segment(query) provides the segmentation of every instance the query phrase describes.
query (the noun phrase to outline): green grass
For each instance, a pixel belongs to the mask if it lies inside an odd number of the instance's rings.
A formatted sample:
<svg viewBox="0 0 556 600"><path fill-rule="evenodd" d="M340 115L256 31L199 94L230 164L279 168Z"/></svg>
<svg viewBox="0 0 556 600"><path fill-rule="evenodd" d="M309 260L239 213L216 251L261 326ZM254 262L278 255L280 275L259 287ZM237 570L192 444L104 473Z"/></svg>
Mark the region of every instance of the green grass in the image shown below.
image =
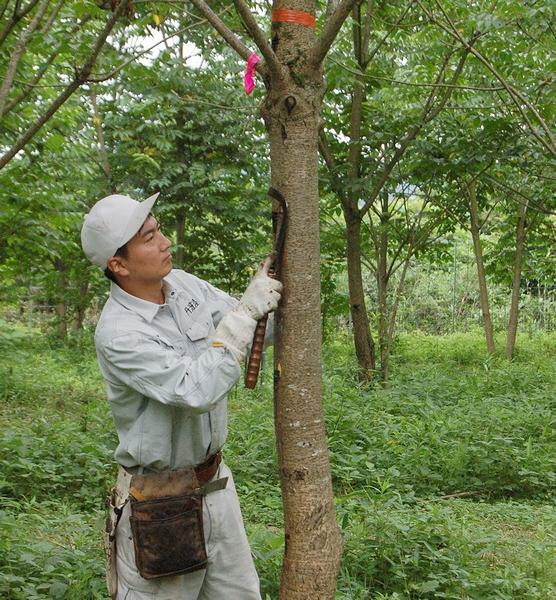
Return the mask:
<svg viewBox="0 0 556 600"><path fill-rule="evenodd" d="M442 337L415 335L399 337L394 348L391 383L387 388L359 386L354 377L354 359L349 337L341 334L325 348L325 409L338 517L345 543L337 600L438 598L469 599L547 599L556 596L555 432L556 334L520 338L515 360L487 356L480 332ZM8 599L51 598L106 598L100 533L105 495L114 478L113 452L116 440L90 337L84 336L67 348L24 326L0 323L0 597ZM264 388L249 393L238 386L230 398L230 422L226 458L234 473L265 599L277 598L283 543L281 500L276 470L271 382Z"/></svg>

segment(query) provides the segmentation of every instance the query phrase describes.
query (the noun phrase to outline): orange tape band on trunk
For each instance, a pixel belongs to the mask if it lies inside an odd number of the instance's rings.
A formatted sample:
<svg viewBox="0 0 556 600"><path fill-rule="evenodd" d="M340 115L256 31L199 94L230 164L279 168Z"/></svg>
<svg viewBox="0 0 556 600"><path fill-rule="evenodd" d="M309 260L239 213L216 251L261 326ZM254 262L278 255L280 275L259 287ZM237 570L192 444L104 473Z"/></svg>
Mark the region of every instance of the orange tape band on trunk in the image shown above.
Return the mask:
<svg viewBox="0 0 556 600"><path fill-rule="evenodd" d="M276 9L272 11L272 22L283 22L299 24L311 28L315 28L316 22L315 16L305 12L288 9Z"/></svg>

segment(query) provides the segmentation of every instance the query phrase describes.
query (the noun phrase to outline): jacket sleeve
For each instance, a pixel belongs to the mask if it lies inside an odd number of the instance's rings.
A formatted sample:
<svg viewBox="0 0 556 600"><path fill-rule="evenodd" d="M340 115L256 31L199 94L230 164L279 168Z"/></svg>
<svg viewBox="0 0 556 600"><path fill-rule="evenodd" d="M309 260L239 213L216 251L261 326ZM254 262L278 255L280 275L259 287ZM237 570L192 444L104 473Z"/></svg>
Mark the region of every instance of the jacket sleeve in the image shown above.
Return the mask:
<svg viewBox="0 0 556 600"><path fill-rule="evenodd" d="M210 304L213 323L215 327L219 324L220 320L231 310L239 304L239 300L209 283L191 274L177 270L173 272L181 281L185 277L193 281L201 289L206 301ZM270 313L266 329L264 346L265 348L274 344L274 313Z"/></svg>
<svg viewBox="0 0 556 600"><path fill-rule="evenodd" d="M232 354L224 347L211 347L207 349L196 358L181 355L176 351L155 338L136 333L125 333L103 343L97 340L97 354L104 377L115 385L124 384L144 395L165 404L179 407L197 414L211 411L227 394L240 377L240 366Z"/></svg>

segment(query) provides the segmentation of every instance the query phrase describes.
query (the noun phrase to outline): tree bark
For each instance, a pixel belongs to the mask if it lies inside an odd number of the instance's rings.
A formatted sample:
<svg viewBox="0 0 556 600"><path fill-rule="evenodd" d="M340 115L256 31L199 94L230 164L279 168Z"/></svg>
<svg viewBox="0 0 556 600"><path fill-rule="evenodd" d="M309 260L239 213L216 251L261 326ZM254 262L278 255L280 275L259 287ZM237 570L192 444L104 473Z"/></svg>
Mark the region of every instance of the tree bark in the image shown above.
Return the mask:
<svg viewBox="0 0 556 600"><path fill-rule="evenodd" d="M389 218L388 211L388 191L383 191L381 201L380 226L378 238L379 242L377 250L377 268L376 273L378 301L378 325L380 356L380 363L381 381L386 384L388 377L388 344L387 340L388 334L388 310L387 306L388 278L387 268L388 252L388 222Z"/></svg>
<svg viewBox="0 0 556 600"><path fill-rule="evenodd" d="M281 273L285 291L278 314L275 356L275 419L284 511L286 544L280 591L280 600L333 599L343 540L334 516L331 478L322 407L321 362L319 207L317 176L317 139L321 92L318 80L312 83L317 89L311 94L293 85L271 91L264 108L271 146L272 185L282 193L289 203L288 238ZM296 107L290 114L283 103L289 98L296 98Z"/></svg>
<svg viewBox="0 0 556 600"><path fill-rule="evenodd" d="M60 259L56 259L54 265L58 274L57 283L57 295L55 308L57 316L57 329L58 337L63 340L67 340L67 302L65 296L65 291L67 288L67 276L66 267Z"/></svg>
<svg viewBox="0 0 556 600"><path fill-rule="evenodd" d="M83 271L83 278L80 285L79 292L79 298L75 306L75 313L72 325L72 332L75 333L82 330L86 311L88 304L89 276L88 271Z"/></svg>
<svg viewBox="0 0 556 600"><path fill-rule="evenodd" d="M314 41L314 30L293 24L273 24L273 48L281 64L288 64L289 71L284 70L280 80L272 80L263 108L270 144L272 185L288 200L288 233L281 271L285 291L277 316L275 358L275 422L285 523L285 551L280 590L280 600L333 600L342 549L341 533L335 519L330 469L324 422L321 375L320 256L318 174L318 133L324 85L321 68L303 71L304 63L293 64L297 57L306 56ZM314 12L314 2L300 2L296 9ZM274 2L275 8L284 8L281 2Z"/></svg>
<svg viewBox="0 0 556 600"><path fill-rule="evenodd" d="M518 218L516 230L516 247L514 263L514 269L512 285L512 293L508 329L506 349L506 353L508 360L513 357L517 332L521 276L521 271L526 235L526 215L528 207L528 200L519 200L518 207Z"/></svg>
<svg viewBox="0 0 556 600"><path fill-rule="evenodd" d="M351 184L348 188L348 206L344 206L344 214L346 221L348 276L348 282L350 298L350 308L352 316L354 341L359 370L359 377L361 381L371 381L376 367L375 350L366 307L361 266L361 226L362 216L358 208L360 196L359 187L354 185L356 181L360 181L362 107L364 99L364 79L362 75L357 75L354 84L350 120L350 142L348 159ZM360 6L356 5L354 9L355 16L352 31L355 57L361 69L364 70L362 54L368 49L361 47L361 17Z"/></svg>
<svg viewBox="0 0 556 600"><path fill-rule="evenodd" d="M375 345L372 337L365 299L361 266L361 220L359 215L344 211L346 222L346 236L348 281L350 308L353 326L354 343L359 370L359 376L362 381L371 381L376 367Z"/></svg>
<svg viewBox="0 0 556 600"><path fill-rule="evenodd" d="M114 181L108 153L106 146L104 132L102 125L103 122L101 114L98 108L96 90L93 84L90 91L91 103L93 110L93 121L97 138L99 156L102 170L107 182L107 188L112 193L116 193L116 186Z"/></svg>
<svg viewBox="0 0 556 600"><path fill-rule="evenodd" d="M471 180L466 185L468 196L470 211L470 229L472 237L477 268L480 297L480 301L487 347L488 353L495 353L495 348L493 328L489 307L489 301L480 236L480 230L478 212L478 207L476 193L476 180Z"/></svg>
<svg viewBox="0 0 556 600"><path fill-rule="evenodd" d="M275 343L275 423L285 525L285 551L280 590L280 600L330 600L334 598L342 548L341 534L335 518L330 468L324 423L321 374L320 255L319 228L318 164L317 145L324 88L321 63L355 0L342 0L325 22L318 40L312 27L286 22L272 23L272 43L268 44L265 36L243 0L235 0L234 4L249 34L258 47L265 61L256 71L264 76L267 93L262 110L270 141L272 186L284 195L289 205L287 236L280 273L285 288L276 318ZM215 14L204 0L191 1L240 55L246 59L251 52ZM287 9L315 15L315 0L274 0L273 9Z"/></svg>
<svg viewBox="0 0 556 600"><path fill-rule="evenodd" d="M185 251L185 247L184 243L185 239L185 211L179 211L176 215L176 230L177 246L175 260L176 258L176 268L183 269L184 267Z"/></svg>

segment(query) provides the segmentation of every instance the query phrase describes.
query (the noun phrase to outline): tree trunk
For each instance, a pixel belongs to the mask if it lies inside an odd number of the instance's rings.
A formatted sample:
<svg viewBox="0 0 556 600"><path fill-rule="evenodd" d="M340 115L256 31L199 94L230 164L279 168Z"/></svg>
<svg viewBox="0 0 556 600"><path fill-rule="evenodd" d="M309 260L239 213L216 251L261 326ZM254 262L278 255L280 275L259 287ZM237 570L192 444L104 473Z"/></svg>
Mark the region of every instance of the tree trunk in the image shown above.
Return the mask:
<svg viewBox="0 0 556 600"><path fill-rule="evenodd" d="M483 257L480 238L480 232L478 212L478 207L476 195L476 181L472 180L467 183L467 187L470 210L470 228L473 241L474 251L477 268L481 308L488 353L494 353L495 349L493 327L489 307L489 301Z"/></svg>
<svg viewBox="0 0 556 600"><path fill-rule="evenodd" d="M176 236L177 246L175 259L176 261L176 268L182 269L184 268L185 248L184 244L185 236L185 212L179 211L176 216Z"/></svg>
<svg viewBox="0 0 556 600"><path fill-rule="evenodd" d="M355 187L355 182L360 180L362 106L364 99L364 79L362 75L357 75L354 82L350 120L349 172L351 185L348 189L349 206L344 206L344 214L346 221L348 276L348 282L350 298L350 307L353 325L354 341L358 363L360 381L371 381L376 367L375 348L370 329L365 299L361 268L361 239L360 235L362 217L359 213L358 207L360 195L359 186ZM354 53L360 69L364 70L362 55L363 50L361 46L361 18L359 6L355 10L357 17L354 21L352 30L354 46Z"/></svg>
<svg viewBox="0 0 556 600"><path fill-rule="evenodd" d="M526 216L528 205L528 200L519 200L518 219L516 231L516 247L512 288L512 293L509 319L506 349L506 353L508 360L513 357L517 332L518 322L518 315L520 294L521 272L522 259L524 250L526 234Z"/></svg>
<svg viewBox="0 0 556 600"><path fill-rule="evenodd" d="M57 288L57 299L55 307L57 318L57 332L60 339L65 340L67 339L67 302L65 298L65 291L67 288L67 280L66 267L58 258L55 262L55 268L58 273Z"/></svg>
<svg viewBox="0 0 556 600"><path fill-rule="evenodd" d="M342 549L341 534L335 518L330 468L324 423L321 377L320 252L317 140L323 89L322 73L313 71L295 79L289 74L281 81L272 81L263 109L270 142L272 184L288 201L288 230L281 275L285 290L276 321L275 362L275 422L285 525L285 551L280 590L280 600L333 600ZM286 24L273 27L273 47L280 62L291 61L291 52L304 57L308 45L314 43L314 32L308 28Z"/></svg>
<svg viewBox="0 0 556 600"><path fill-rule="evenodd" d="M360 379L364 381L371 381L376 367L375 346L372 336L366 306L361 267L361 221L360 216L344 212L346 222L347 262L349 295L350 301L350 310L352 318L354 341L359 370Z"/></svg>
<svg viewBox="0 0 556 600"><path fill-rule="evenodd" d="M317 40L314 27L316 2L312 0L274 0L271 46L244 0L236 0L234 4L247 30L266 60L261 71L268 89L262 111L270 141L272 186L284 195L289 204L288 231L280 275L285 287L282 301L276 316L275 347L275 423L285 525L285 551L280 590L280 600L333 600L342 549L342 538L335 517L322 399L321 359L320 268L318 168L317 144L324 88L322 63L342 24L353 7L355 0L342 0L328 15ZM204 0L191 0L231 46L247 61L252 53L218 17ZM288 22L288 16L280 9L286 9L298 22Z"/></svg>
<svg viewBox="0 0 556 600"><path fill-rule="evenodd" d="M395 294L392 306L390 311L387 336L386 357L386 381L388 380L389 372L389 359L392 348L398 308L405 282L407 272L413 253L411 244L408 249L408 254L405 259L397 288Z"/></svg>
<svg viewBox="0 0 556 600"><path fill-rule="evenodd" d="M116 186L114 181L108 153L105 142L104 131L102 125L102 117L97 104L96 90L94 86L91 86L91 103L93 110L93 121L97 138L98 146L98 151L101 165L106 181L106 186L110 193L116 193Z"/></svg>
<svg viewBox="0 0 556 600"><path fill-rule="evenodd" d="M388 369L387 342L388 332L387 295L388 277L387 270L388 248L388 192L383 192L381 200L380 228L378 237L379 243L377 250L377 272L376 270L378 305L378 325L379 339L381 381L386 384L388 377Z"/></svg>
<svg viewBox="0 0 556 600"><path fill-rule="evenodd" d="M83 275L84 279L81 281L79 297L75 307L75 313L72 325L72 332L75 333L82 330L86 310L88 303L89 275L88 271L84 270Z"/></svg>

